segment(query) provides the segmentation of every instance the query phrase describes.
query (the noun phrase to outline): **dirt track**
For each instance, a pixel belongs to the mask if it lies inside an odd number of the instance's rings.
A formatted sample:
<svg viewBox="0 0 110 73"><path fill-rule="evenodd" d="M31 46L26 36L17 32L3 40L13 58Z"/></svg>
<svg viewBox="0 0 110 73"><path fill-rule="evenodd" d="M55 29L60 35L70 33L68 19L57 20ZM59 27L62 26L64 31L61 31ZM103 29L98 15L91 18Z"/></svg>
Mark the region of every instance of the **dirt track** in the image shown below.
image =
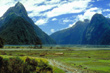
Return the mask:
<svg viewBox="0 0 110 73"><path fill-rule="evenodd" d="M53 60L49 60L50 64L59 68L63 70L64 71L66 72L64 73L83 73L81 71L74 68L69 67L64 65L63 64L58 62L58 61Z"/></svg>

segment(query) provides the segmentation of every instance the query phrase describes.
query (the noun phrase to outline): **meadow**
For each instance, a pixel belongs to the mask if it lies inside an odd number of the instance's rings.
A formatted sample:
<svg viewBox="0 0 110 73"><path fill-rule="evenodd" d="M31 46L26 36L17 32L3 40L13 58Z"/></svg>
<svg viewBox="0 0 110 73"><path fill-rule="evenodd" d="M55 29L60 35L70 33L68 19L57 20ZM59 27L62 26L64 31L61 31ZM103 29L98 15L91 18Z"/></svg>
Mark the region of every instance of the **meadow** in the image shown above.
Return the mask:
<svg viewBox="0 0 110 73"><path fill-rule="evenodd" d="M100 48L89 48L75 47L71 47L67 48L66 46L66 48L62 47L52 48L54 47L44 47L47 49L37 50L38 49L34 50L33 49L27 50L0 50L0 55L5 56L17 56L21 57L28 56L32 57L43 58L45 59L54 61L58 63L59 64L66 66L66 68L71 69L69 70L73 70L73 72L76 71L82 73L109 73L110 71L110 50L108 50L105 48L101 48L101 50L98 49ZM58 68L56 68L60 65L56 65L56 67L54 67L54 73L62 73L60 72L64 73L68 71L65 70L63 71L60 69L59 68L63 67L61 66ZM104 50L105 49L107 50Z"/></svg>

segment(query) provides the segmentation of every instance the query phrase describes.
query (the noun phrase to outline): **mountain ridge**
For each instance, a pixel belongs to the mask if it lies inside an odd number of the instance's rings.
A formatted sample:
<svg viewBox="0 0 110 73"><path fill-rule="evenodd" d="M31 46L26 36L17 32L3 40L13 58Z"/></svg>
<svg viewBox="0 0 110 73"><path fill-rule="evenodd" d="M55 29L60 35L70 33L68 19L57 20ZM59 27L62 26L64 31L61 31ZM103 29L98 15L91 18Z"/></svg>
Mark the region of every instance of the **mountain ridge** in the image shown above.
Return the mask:
<svg viewBox="0 0 110 73"><path fill-rule="evenodd" d="M0 37L1 37L5 40L5 44L15 45L19 45L17 44L22 45L32 45L33 43L33 45L37 43L37 42L40 43L41 41L35 33L34 29L33 31L33 26L29 23L26 21L21 17L14 15L16 16L11 17L10 20L5 23L4 26L0 27L2 28L0 32Z"/></svg>
<svg viewBox="0 0 110 73"><path fill-rule="evenodd" d="M82 39L81 39L83 32L86 27L88 23L88 21L83 21L85 22L81 21L77 21L79 22L75 22L77 23L70 28L59 31L56 32L50 35L54 40L57 40L56 42L58 43L56 44L80 44ZM78 31L79 30L81 31Z"/></svg>
<svg viewBox="0 0 110 73"><path fill-rule="evenodd" d="M66 44L82 45L110 45L110 38L109 40L110 34L110 19L105 17L101 14L95 13L97 14L94 14L90 21L90 22L87 20L83 21L85 22L87 21L88 23L87 24L80 21L76 22L76 24L70 28L64 30L58 31L54 33L51 35L50 36L59 44L64 44L68 45ZM83 25L86 24L86 26L81 26L83 23Z"/></svg>
<svg viewBox="0 0 110 73"><path fill-rule="evenodd" d="M82 44L95 44L95 45L103 45L104 44L105 45L104 43L100 43L103 42L104 40L106 40L106 38L104 38L103 36L107 35L108 33L107 33L110 30L110 24L109 21L107 20L107 18L105 18L102 14L95 14L95 15L94 14L89 25L87 27L83 35L83 41L82 41ZM105 42L107 44L107 43ZM102 37L103 37L103 38ZM108 39L108 38L107 39ZM108 44L109 44L109 43Z"/></svg>
<svg viewBox="0 0 110 73"><path fill-rule="evenodd" d="M57 43L44 32L36 25L34 23L31 18L28 17L27 12L25 8L22 3L19 2L15 4L15 6L9 8L0 19L0 27L4 26L2 25L5 24L6 20L7 22L12 16L13 18L13 15L19 16L26 20L28 22L33 26L35 32L42 42L44 44L55 44Z"/></svg>

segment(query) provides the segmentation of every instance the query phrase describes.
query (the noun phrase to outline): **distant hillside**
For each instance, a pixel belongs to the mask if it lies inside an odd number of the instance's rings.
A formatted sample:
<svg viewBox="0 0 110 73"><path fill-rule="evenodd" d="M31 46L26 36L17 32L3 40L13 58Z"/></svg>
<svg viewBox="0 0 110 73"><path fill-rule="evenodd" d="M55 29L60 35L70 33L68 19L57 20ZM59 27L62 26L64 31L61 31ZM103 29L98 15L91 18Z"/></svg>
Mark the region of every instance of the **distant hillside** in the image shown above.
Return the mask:
<svg viewBox="0 0 110 73"><path fill-rule="evenodd" d="M8 24L6 22L8 22L10 20L10 18L13 18L13 15L16 15L16 16L22 17L23 20L31 24L31 27L33 27L33 30L32 31L34 30L35 34L39 37L43 44L56 44L56 42L44 32L38 26L34 24L34 22L32 21L32 19L28 17L27 12L24 6L19 2L14 7L11 7L4 13L4 15L0 18L0 27L4 27L4 24ZM10 26L7 26L8 28L10 28ZM8 33L8 31L4 31ZM21 28L22 28L22 25L21 25ZM16 29L13 30L16 31ZM14 23L16 25L16 23ZM21 35L21 34L18 34ZM19 23L20 24L20 23ZM21 23L22 24L22 23ZM25 24L26 25L26 24ZM2 35L3 36L3 35ZM21 38L21 37L20 37ZM32 38L32 37L31 37ZM7 38L8 39L8 38ZM10 40L10 39L9 39ZM11 43L10 44L11 44Z"/></svg>
<svg viewBox="0 0 110 73"><path fill-rule="evenodd" d="M76 24L70 28L66 29L56 32L51 35L50 35L57 43L58 44L80 44L81 42L83 33L85 29L89 22L89 20L87 20L83 21L85 22L81 21L76 22Z"/></svg>
<svg viewBox="0 0 110 73"><path fill-rule="evenodd" d="M84 32L83 37L82 44L86 44L97 45L110 45L110 20L109 22L110 19L105 18L103 15L99 14L95 14L92 18L90 24L89 24Z"/></svg>
<svg viewBox="0 0 110 73"><path fill-rule="evenodd" d="M87 20L84 22L78 21L73 27L63 30L56 32L51 35L50 36L59 44L78 44L76 45L80 44L81 46L81 44L85 45L89 44L87 45L110 45L110 20L109 18L105 18L102 14L97 14L93 15L93 16L90 22L87 21Z"/></svg>

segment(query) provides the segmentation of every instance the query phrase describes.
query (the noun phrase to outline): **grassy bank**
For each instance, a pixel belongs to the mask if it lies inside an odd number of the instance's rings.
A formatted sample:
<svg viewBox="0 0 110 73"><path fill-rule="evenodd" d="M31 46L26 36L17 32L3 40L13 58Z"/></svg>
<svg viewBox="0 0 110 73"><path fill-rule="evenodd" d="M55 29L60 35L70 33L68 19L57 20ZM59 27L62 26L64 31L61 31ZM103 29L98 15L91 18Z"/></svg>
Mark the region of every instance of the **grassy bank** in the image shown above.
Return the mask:
<svg viewBox="0 0 110 73"><path fill-rule="evenodd" d="M0 73L8 73L6 72L11 73L56 73L60 72L64 73L62 70L56 67L51 66L48 61L47 59L34 57L28 56L18 57L20 56L14 56L0 55Z"/></svg>

